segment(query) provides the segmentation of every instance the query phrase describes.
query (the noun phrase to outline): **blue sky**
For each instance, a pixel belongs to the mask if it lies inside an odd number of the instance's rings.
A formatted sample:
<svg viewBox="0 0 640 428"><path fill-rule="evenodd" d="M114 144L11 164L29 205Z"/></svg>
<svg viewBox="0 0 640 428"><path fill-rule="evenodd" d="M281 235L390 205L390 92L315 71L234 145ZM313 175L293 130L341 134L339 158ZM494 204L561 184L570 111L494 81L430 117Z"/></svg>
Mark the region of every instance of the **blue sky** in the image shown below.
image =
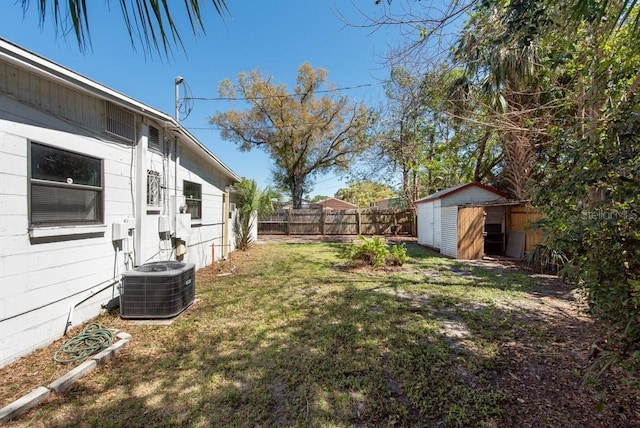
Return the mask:
<svg viewBox="0 0 640 428"><path fill-rule="evenodd" d="M298 67L304 62L327 69L329 82L340 88L372 84L361 88L346 90L344 94L369 105L376 105L383 95L381 82L389 75L383 63L383 56L399 39L393 28L382 28L375 31L346 25L337 15L343 15L350 23L359 24L365 20L358 8L369 14L380 13L373 0L323 0L307 1L293 0L251 1L227 0L231 15L221 20L209 4L205 9L206 35L193 36L186 21L178 18L186 53L178 48L174 48L174 56L168 60L157 55L145 56L141 47L133 50L123 23L117 1L111 1L111 13L103 1L88 1L92 50L82 54L72 34L66 37L56 33L51 22L39 28L35 1L24 16L19 2L4 6L0 24L0 36L36 53L171 115L174 111L174 78L183 76L194 97L216 97L219 82L226 78L235 79L238 73L258 68L274 76L276 82L294 86ZM270 183L272 160L261 151L240 152L234 144L221 139L218 131L209 126L208 117L232 107L228 101L194 101L192 113L181 123L239 175L255 179L262 188ZM312 194L332 195L346 184L332 174L318 177Z"/></svg>

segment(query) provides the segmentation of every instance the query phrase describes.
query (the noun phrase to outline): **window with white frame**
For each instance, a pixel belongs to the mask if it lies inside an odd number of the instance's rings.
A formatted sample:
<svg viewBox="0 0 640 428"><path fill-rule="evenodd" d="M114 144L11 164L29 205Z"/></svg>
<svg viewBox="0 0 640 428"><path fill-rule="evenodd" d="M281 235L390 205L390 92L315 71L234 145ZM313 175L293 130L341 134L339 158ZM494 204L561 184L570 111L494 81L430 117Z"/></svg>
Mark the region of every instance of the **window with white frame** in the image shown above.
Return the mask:
<svg viewBox="0 0 640 428"><path fill-rule="evenodd" d="M147 170L147 205L151 207L160 207L161 203L161 177L159 172L151 170Z"/></svg>
<svg viewBox="0 0 640 428"><path fill-rule="evenodd" d="M183 183L183 193L185 197L185 201L187 206L187 212L191 214L191 219L202 219L202 193L201 184L188 181L184 180Z"/></svg>
<svg viewBox="0 0 640 428"><path fill-rule="evenodd" d="M103 161L100 159L34 142L30 142L30 222L31 226L98 224L103 222Z"/></svg>

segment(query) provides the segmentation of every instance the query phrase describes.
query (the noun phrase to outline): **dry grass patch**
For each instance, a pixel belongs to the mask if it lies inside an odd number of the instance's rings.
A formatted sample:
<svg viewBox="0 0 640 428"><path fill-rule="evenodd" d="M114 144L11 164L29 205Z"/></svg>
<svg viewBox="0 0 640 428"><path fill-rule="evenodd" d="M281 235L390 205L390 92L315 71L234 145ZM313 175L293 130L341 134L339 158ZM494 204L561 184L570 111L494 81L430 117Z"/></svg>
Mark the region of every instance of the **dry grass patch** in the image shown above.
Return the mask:
<svg viewBox="0 0 640 428"><path fill-rule="evenodd" d="M248 253L236 253L216 271L202 269L197 276L197 302L170 326L140 326L106 314L99 322L131 333L131 343L117 358L83 378L66 394L52 398L10 425L19 426L345 426L605 426L613 420L629 426L638 421L639 398L623 388L620 373L609 373L597 389L580 388L582 370L588 365L589 346L595 335L593 323L564 298L565 292L540 295L540 283L523 272L466 265L439 256L411 244L406 267L385 274L335 269L345 243L271 243L254 246ZM56 349L48 349L25 358L14 367L15 374L44 362ZM21 375L1 381L5 400L10 397Z"/></svg>

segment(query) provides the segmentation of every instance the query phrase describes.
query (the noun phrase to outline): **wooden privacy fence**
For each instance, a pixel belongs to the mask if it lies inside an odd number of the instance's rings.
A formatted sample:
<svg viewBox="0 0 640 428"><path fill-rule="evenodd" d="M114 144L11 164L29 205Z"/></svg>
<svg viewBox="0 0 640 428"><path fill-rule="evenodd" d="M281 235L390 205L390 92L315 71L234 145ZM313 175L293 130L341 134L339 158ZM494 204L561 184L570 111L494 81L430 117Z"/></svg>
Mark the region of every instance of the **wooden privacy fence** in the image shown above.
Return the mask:
<svg viewBox="0 0 640 428"><path fill-rule="evenodd" d="M410 210L380 209L354 209L344 210L310 209L285 209L258 220L258 233L264 234L313 235L365 235L412 234L413 218Z"/></svg>

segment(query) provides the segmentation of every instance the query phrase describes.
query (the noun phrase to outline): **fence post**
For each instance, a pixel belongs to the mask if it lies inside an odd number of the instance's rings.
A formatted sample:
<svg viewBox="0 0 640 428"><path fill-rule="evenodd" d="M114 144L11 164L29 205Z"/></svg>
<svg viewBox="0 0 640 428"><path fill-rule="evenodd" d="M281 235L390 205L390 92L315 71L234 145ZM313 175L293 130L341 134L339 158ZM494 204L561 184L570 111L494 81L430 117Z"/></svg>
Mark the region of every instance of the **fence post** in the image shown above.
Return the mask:
<svg viewBox="0 0 640 428"><path fill-rule="evenodd" d="M360 209L357 209L356 212L356 234L359 235L361 234L361 213Z"/></svg>
<svg viewBox="0 0 640 428"><path fill-rule="evenodd" d="M321 211L320 222L320 231L323 236L325 235L325 219L326 217L325 210L323 207Z"/></svg>
<svg viewBox="0 0 640 428"><path fill-rule="evenodd" d="M293 209L294 208L291 208L287 210L287 229L286 234L289 235L290 235L291 225L291 213Z"/></svg>

